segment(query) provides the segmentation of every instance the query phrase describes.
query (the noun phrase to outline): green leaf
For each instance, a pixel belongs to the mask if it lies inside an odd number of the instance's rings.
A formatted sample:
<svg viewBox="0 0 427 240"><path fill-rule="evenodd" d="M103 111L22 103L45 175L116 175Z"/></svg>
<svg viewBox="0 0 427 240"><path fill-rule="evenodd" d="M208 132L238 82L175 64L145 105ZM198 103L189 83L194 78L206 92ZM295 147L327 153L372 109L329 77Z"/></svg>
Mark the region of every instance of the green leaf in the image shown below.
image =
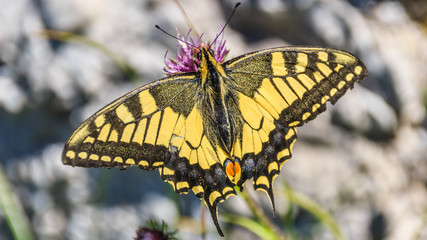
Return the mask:
<svg viewBox="0 0 427 240"><path fill-rule="evenodd" d="M22 209L17 201L18 199L10 189L9 184L7 180L4 176L3 171L0 164L0 208L4 214L7 222L10 228L15 240L34 240L33 236L28 219L26 217Z"/></svg>
<svg viewBox="0 0 427 240"><path fill-rule="evenodd" d="M250 218L246 217L238 216L231 214L221 214L222 218L223 221L234 224L239 225L249 230L258 236L262 239L267 240L279 240L278 236L271 230L266 226Z"/></svg>

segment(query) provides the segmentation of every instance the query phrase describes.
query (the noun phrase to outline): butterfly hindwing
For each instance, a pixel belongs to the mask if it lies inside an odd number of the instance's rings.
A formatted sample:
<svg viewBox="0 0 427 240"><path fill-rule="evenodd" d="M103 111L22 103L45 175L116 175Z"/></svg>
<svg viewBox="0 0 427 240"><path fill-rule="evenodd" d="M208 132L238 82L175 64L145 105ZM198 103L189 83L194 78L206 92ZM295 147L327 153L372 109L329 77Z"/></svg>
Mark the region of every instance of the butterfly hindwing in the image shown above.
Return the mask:
<svg viewBox="0 0 427 240"><path fill-rule="evenodd" d="M235 142L233 149L233 156L241 160L241 177L237 185L242 187L246 180L253 178L254 188L265 191L269 196L274 207L274 202L272 188L273 180L277 177L284 162L292 157L292 148L296 140L296 127L285 127L278 123L268 111L254 99L239 92L239 105L242 113L243 123L241 138Z"/></svg>

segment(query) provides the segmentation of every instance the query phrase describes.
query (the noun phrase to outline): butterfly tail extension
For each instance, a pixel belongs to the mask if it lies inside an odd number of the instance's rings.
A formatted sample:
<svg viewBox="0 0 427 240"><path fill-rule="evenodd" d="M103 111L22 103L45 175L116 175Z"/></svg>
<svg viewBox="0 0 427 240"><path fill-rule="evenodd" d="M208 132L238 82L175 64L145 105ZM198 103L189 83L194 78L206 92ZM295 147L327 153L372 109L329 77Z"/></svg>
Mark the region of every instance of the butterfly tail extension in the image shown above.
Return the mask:
<svg viewBox="0 0 427 240"><path fill-rule="evenodd" d="M204 200L209 210L214 223L218 233L220 236L224 237L224 233L223 233L218 220L218 211L217 204L219 203L214 202L212 205L210 202L210 198L206 193Z"/></svg>
<svg viewBox="0 0 427 240"><path fill-rule="evenodd" d="M219 234L224 236L219 224L218 217L218 205L229 197L236 194L236 193L233 187L234 185L227 177L222 166L219 162L214 163L212 160L206 160L209 158L218 158L214 151L204 151L202 147L192 150L186 158L182 148L171 147L170 151L167 154L167 164L159 170L162 179L172 185L176 193L186 193L191 189L197 197L203 199L210 212L212 218ZM206 164L211 161L211 165ZM204 144L209 145L206 141Z"/></svg>
<svg viewBox="0 0 427 240"><path fill-rule="evenodd" d="M233 187L234 185L227 177L221 165L219 164L210 170L213 174L204 179L204 184L203 188L205 189L204 196L204 200L210 212L212 218L219 234L222 236L224 236L218 221L218 204L224 201L231 196L236 195L236 193Z"/></svg>
<svg viewBox="0 0 427 240"><path fill-rule="evenodd" d="M296 128L286 128L278 124L277 123L277 128L270 133L269 137L269 141L263 144L263 150L256 157L256 167L254 173L254 189L264 191L269 196L272 206L274 214L275 212L275 205L273 191L273 183L275 179L279 174L284 163L286 161L292 157L292 149L296 139Z"/></svg>
<svg viewBox="0 0 427 240"><path fill-rule="evenodd" d="M205 190L203 196L204 201L210 212L213 221L219 234L222 236L224 236L219 223L218 218L218 204L224 201L231 196L236 195L236 193L233 187L234 185L228 179L225 175L226 174L222 171L222 167L218 164L217 169L213 169L216 174L211 177L205 178L205 183L203 187ZM216 181L214 183L208 181L210 180Z"/></svg>

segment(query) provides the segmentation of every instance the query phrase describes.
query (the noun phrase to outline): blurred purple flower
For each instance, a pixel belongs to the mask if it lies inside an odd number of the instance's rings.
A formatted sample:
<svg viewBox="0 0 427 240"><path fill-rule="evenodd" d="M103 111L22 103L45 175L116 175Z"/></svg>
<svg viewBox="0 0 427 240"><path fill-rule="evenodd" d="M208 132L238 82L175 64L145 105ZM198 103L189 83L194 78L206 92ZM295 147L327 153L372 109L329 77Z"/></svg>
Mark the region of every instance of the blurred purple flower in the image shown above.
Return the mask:
<svg viewBox="0 0 427 240"><path fill-rule="evenodd" d="M168 240L169 238L162 232L158 230L154 229L149 229L145 227L141 227L143 228L138 229L137 234L137 238L134 240Z"/></svg>
<svg viewBox="0 0 427 240"><path fill-rule="evenodd" d="M203 37L203 33L200 37L190 38L191 28L186 37L182 36L178 33L177 38L182 41L178 41L176 59L166 59L168 52L167 50L164 57L164 61L166 66L164 69L167 75L171 75L179 73L196 72L199 65L199 61L197 58L198 53L202 47L209 47L210 43L208 42L201 42L201 38ZM226 40L224 40L222 34L222 37L217 39L210 48L213 50L215 56L215 60L220 63L224 62L226 56L229 51L225 46Z"/></svg>
<svg viewBox="0 0 427 240"><path fill-rule="evenodd" d="M177 231L171 232L168 229L167 225L163 220L161 225L153 220L150 220L146 222L146 226L144 227L139 227L137 231L136 232L137 236L133 239L136 240L177 240L174 236L176 232Z"/></svg>

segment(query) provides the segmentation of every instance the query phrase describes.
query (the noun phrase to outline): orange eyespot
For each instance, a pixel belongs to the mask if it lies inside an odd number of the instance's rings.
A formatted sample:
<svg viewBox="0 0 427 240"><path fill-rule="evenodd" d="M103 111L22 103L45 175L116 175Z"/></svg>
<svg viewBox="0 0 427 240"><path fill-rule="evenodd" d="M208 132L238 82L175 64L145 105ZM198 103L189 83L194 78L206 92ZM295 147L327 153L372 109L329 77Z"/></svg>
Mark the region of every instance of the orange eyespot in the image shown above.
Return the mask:
<svg viewBox="0 0 427 240"><path fill-rule="evenodd" d="M235 173L235 170L234 163L230 161L227 165L226 168L227 175L230 177L234 177Z"/></svg>
<svg viewBox="0 0 427 240"><path fill-rule="evenodd" d="M233 182L235 185L240 180L241 174L241 168L239 162L235 161L227 160L226 163L226 171L227 175L231 182Z"/></svg>

